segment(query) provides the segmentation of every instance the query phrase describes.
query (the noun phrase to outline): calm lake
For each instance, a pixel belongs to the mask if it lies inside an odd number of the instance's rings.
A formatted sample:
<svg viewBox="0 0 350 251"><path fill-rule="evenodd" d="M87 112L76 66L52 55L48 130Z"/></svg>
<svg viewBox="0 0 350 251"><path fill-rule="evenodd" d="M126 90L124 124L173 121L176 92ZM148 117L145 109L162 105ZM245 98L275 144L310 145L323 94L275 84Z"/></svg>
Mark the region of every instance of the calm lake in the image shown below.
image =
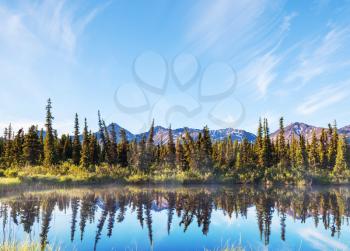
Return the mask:
<svg viewBox="0 0 350 251"><path fill-rule="evenodd" d="M218 250L231 245L242 246L249 250L350 250L350 187L335 187L304 189L292 188L267 189L237 186L233 187L201 186L191 187L91 187L34 191L29 190L8 193L0 192L0 241L36 241L44 245L58 246L63 250Z"/></svg>

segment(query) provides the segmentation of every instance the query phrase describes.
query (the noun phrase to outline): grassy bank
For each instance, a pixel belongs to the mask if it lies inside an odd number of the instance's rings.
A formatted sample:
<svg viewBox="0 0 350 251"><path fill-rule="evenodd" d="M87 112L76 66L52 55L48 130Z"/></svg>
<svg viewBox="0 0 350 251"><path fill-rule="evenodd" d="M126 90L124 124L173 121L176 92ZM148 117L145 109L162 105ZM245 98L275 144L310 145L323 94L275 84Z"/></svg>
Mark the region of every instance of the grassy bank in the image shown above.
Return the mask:
<svg viewBox="0 0 350 251"><path fill-rule="evenodd" d="M67 163L61 165L52 167L36 166L30 166L19 168L14 168L14 167L1 171L0 184L2 186L14 186L22 184L103 184L108 183L131 184L191 184L214 183L220 183L235 182L232 178L219 175L215 175L209 172L205 173L202 173L190 171L184 172L176 170L176 171L170 169L156 170L156 169L147 174L136 172L132 172L130 168L125 168L111 167L107 165L103 165L96 167L92 170L87 170L78 166Z"/></svg>
<svg viewBox="0 0 350 251"><path fill-rule="evenodd" d="M263 177L252 176L249 172L239 173L236 175L229 175L218 172L202 172L190 170L188 171L181 171L176 169L152 167L148 174L132 171L133 168L112 167L107 165L102 165L88 170L67 162L60 165L48 167L42 166L28 166L19 168L13 167L0 170L0 186L5 187L17 186L25 184L63 184L82 185L115 183L124 184L231 184L254 183L267 184L300 185L302 186L314 184L319 184L323 185L330 184L348 184L350 180L350 176L336 177L331 177L327 171L313 173L304 173L298 176L300 172L292 173L274 171L269 173L265 173Z"/></svg>

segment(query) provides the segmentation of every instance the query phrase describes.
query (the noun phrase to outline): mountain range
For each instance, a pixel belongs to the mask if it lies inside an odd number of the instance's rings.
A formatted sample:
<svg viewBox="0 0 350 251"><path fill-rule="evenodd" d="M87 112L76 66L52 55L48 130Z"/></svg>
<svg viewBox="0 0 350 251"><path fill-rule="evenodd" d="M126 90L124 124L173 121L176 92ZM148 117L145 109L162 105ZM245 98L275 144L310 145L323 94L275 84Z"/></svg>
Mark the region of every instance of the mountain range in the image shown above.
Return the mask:
<svg viewBox="0 0 350 251"><path fill-rule="evenodd" d="M315 129L317 138L319 138L323 129L327 129L329 128L318 127L310 125L300 122L295 122L284 127L284 135L286 140L290 141L293 135L296 137L303 135L307 141L311 141L313 129L314 131ZM245 138L250 142L254 142L256 138L256 135L247 131L240 129L227 128L225 129L209 130L210 135L213 141L220 141L225 139L231 136L232 140L238 140L240 143ZM154 140L155 144L164 144L168 142L168 128L160 126L155 126L154 131ZM197 138L199 133L203 130L197 129L184 127L184 128L173 129L172 132L175 142L177 138L184 136L187 130L193 138ZM128 140L131 141L135 139L139 142L144 136L147 138L149 134L149 131L142 133L138 134L134 134L124 128ZM350 143L350 125L338 129L338 133L345 136L348 142ZM119 141L119 134L122 127L116 123L112 123L106 127L110 134L114 125L117 137ZM272 140L276 140L280 130L277 130L269 135ZM99 132L94 133L99 140ZM83 141L83 136L80 134L80 140ZM44 130L44 136L46 134Z"/></svg>
<svg viewBox="0 0 350 251"><path fill-rule="evenodd" d="M288 125L284 128L284 135L286 140L291 140L292 136L298 137L299 135L303 135L307 140L311 141L312 133L315 129L317 137L319 137L323 128L315 126L300 122L295 122ZM254 142L256 138L256 135L241 129L225 128L227 129L210 130L210 135L213 141L218 141L223 140L231 136L232 140L237 140L240 142L245 138L250 142ZM168 128L160 126L155 126L154 131L154 140L155 144L166 143L168 142ZM174 140L185 135L186 129L194 139L195 139L202 130L200 129L191 128L184 127L184 128L172 129ZM129 141L136 139L137 141L141 140L143 136L148 137L150 131L138 134L134 134L129 131L125 129L127 137ZM344 135L350 142L350 125L338 129L339 134ZM122 127L115 123L113 123L108 126L109 133L114 125L117 135L118 135ZM276 140L280 130L278 130L270 134L271 140Z"/></svg>
<svg viewBox="0 0 350 251"><path fill-rule="evenodd" d="M300 122L296 122L290 124L284 128L284 135L285 139L290 141L291 140L293 133L295 137L302 135L304 136L306 140L311 141L313 131L315 130L317 138L319 138L323 129L327 129L329 128L318 127L310 125ZM338 129L338 133L341 135L345 135L345 136L349 142L350 136L350 125ZM272 140L276 140L280 130L278 130L273 133L270 136Z"/></svg>
<svg viewBox="0 0 350 251"><path fill-rule="evenodd" d="M240 143L245 137L249 142L254 142L256 138L254 134L243 130L230 128L225 129L211 130L209 132L211 137L213 141L217 141L222 140L231 136L233 140L238 140ZM168 129L161 126L154 126L154 140L155 144L166 143L168 142ZM184 128L173 129L172 132L174 140L185 135L186 131L187 130L193 138L197 138L199 133L203 130L197 129L184 127ZM135 139L139 142L144 136L147 138L150 131L138 134L134 134L124 128L125 132L126 130L127 139L130 141ZM111 123L107 128L110 133L114 125L117 136L122 128L122 127L115 123Z"/></svg>

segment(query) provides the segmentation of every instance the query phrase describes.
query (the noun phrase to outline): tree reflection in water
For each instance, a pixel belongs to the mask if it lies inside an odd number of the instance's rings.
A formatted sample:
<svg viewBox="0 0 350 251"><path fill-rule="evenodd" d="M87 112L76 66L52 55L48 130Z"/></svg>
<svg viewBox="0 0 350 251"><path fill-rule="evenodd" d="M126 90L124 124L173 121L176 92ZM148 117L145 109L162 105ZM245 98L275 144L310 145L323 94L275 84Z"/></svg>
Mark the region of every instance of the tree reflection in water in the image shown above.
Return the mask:
<svg viewBox="0 0 350 251"><path fill-rule="evenodd" d="M105 226L107 230L106 237L112 237L115 225L124 222L127 210L134 211L141 228L147 228L150 245L153 246L152 212L164 210L167 214L167 231L170 236L174 217L179 217L180 226L185 233L191 224L197 224L204 236L209 233L212 214L213 210L219 210L230 217L247 217L248 208L254 207L256 212L257 224L262 242L268 246L271 233L271 225L274 212L277 211L280 222L280 237L284 242L287 236L286 225L287 216L304 223L307 218L313 219L315 228L322 224L325 229L330 231L332 236L339 235L344 224L348 224L350 212L350 189L340 187L323 190L275 189L259 189L252 187L239 187L229 188L225 187L213 188L127 188L89 189L60 190L52 192L27 192L15 197L0 199L0 218L2 222L3 241L7 240L7 227L10 220L16 225L22 225L24 232L31 234L35 222L40 222L40 242L43 249L49 243L48 236L51 221L55 210L71 214L70 238L72 243L76 237L76 228L80 229L80 240L84 241L84 234L87 224L96 222L96 229L94 245L95 251ZM98 210L102 211L97 215Z"/></svg>

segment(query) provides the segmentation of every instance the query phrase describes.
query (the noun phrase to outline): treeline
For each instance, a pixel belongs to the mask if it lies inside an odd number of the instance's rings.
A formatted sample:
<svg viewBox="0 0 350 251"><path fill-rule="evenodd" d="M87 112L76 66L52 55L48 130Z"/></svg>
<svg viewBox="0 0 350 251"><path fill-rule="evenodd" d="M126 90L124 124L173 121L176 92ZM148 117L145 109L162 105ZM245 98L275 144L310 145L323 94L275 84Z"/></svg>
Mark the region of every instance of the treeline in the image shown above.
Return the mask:
<svg viewBox="0 0 350 251"><path fill-rule="evenodd" d="M45 130L39 130L37 126L31 126L26 133L21 128L16 134L10 126L5 129L4 136L0 141L0 165L3 170L14 166L19 167L41 165L53 167L67 161L71 161L75 165L80 166L88 171L93 171L96 166L106 163L112 168L128 168L133 172L149 174L154 170L168 170L190 172L220 174L234 177L243 182L268 181L292 181L304 179L306 175L319 173L338 178L349 176L349 155L348 146L344 137L338 134L336 123L327 129L323 129L319 138L313 130L311 142L307 141L303 136L294 135L291 140L285 140L283 118L280 119L280 129L276 140L271 140L267 118L259 121L256 142L250 142L244 138L242 142L234 141L229 137L222 141L213 142L210 136L208 127L204 127L202 131L196 135L191 135L188 131L174 142L171 126L168 131L168 142L154 145L154 121L152 124L147 137L144 135L140 141L128 141L125 130L121 129L118 136L114 124L110 130L98 112L99 133L94 134L89 129L85 118L81 137L79 119L76 113L74 125L74 135L63 135L59 138L53 126L52 104L49 98L46 108L46 117Z"/></svg>

